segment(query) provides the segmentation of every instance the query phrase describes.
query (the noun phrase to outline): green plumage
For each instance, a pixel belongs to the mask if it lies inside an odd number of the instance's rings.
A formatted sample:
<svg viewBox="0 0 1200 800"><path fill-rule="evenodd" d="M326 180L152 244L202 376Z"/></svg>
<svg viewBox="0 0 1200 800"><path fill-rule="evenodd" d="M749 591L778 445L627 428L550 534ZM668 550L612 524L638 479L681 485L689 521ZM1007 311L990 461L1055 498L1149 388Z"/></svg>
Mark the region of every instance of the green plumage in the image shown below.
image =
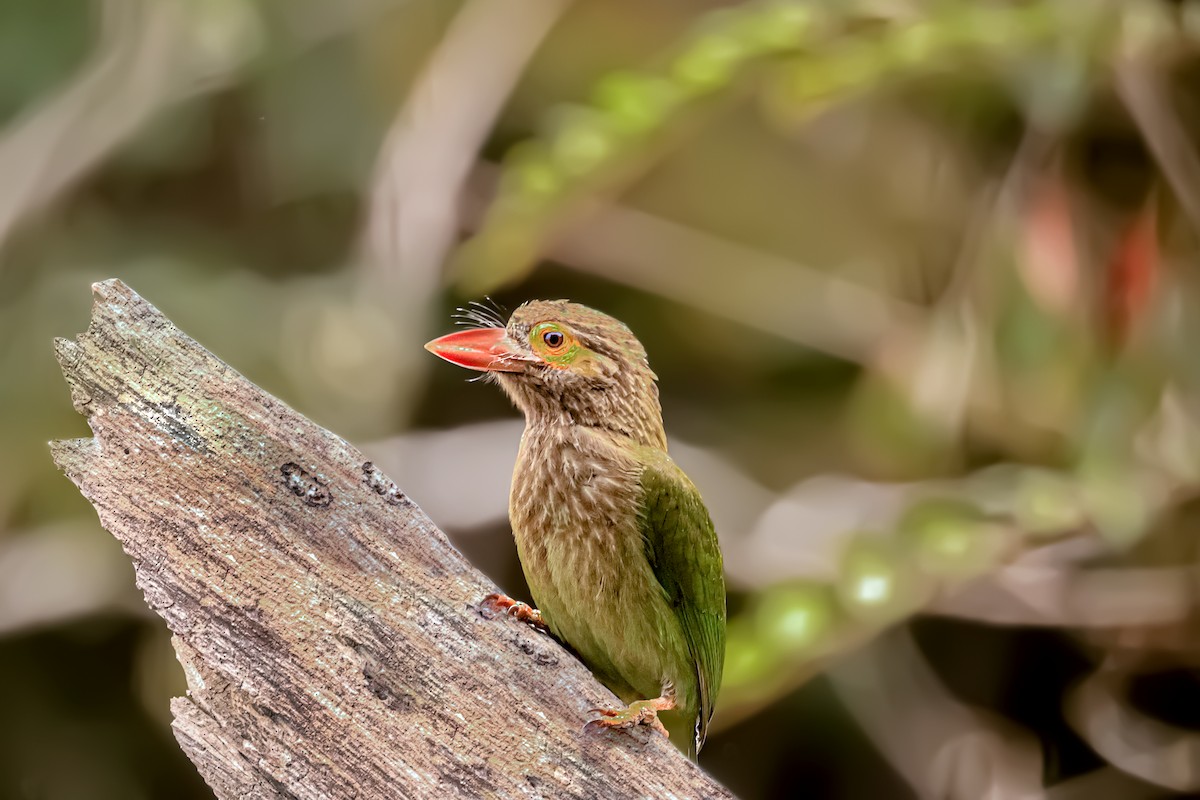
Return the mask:
<svg viewBox="0 0 1200 800"><path fill-rule="evenodd" d="M505 327L449 335L428 345L432 351L460 365L488 371L525 414L526 425L513 475L509 513L521 563L534 599L548 628L575 650L596 676L632 707L596 722L609 726L656 722L643 699L687 723L685 747L693 757L704 741L721 682L726 620L722 559L713 525L696 488L667 454L655 375L649 368L644 349L625 325L600 312L563 301L535 301L518 308Z"/></svg>
<svg viewBox="0 0 1200 800"><path fill-rule="evenodd" d="M648 463L641 477L642 497L639 507L640 530L645 540L646 557L682 629L696 675L696 691L682 706L695 714L694 737L698 747L704 742L720 685L724 661L726 608L721 556L714 527L698 492L685 475L672 464L665 467Z"/></svg>

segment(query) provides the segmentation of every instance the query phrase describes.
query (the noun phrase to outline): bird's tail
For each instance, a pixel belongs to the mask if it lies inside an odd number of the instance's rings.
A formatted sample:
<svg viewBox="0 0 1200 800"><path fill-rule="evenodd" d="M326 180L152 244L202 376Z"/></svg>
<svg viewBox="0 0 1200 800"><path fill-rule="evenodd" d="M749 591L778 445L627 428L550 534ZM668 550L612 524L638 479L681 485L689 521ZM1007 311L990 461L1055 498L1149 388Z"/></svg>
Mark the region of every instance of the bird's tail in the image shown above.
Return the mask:
<svg viewBox="0 0 1200 800"><path fill-rule="evenodd" d="M687 750L687 757L694 763L698 763L698 752L703 747L706 731L703 722L704 718L702 713L698 713L695 720L692 737L689 740Z"/></svg>

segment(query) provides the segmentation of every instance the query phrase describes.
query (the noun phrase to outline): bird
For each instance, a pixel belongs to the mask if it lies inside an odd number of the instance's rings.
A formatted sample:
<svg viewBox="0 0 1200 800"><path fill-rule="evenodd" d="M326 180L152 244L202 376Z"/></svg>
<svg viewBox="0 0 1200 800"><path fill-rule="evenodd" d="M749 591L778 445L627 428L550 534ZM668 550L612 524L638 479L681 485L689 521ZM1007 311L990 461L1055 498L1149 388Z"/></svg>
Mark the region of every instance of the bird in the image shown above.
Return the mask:
<svg viewBox="0 0 1200 800"><path fill-rule="evenodd" d="M601 311L565 300L533 300L520 305L505 322L478 304L466 313L468 328L433 340L424 347L447 362L483 373L502 389L526 418L512 477L508 511L519 558L536 609L497 592L481 602L547 630L565 643L627 707L591 709L600 716L584 725L590 729L647 727L669 736L659 713L690 726L674 740L693 761L703 746L721 684L725 650L726 600L722 556L712 519L696 487L668 454L657 381L643 346L626 325Z"/></svg>

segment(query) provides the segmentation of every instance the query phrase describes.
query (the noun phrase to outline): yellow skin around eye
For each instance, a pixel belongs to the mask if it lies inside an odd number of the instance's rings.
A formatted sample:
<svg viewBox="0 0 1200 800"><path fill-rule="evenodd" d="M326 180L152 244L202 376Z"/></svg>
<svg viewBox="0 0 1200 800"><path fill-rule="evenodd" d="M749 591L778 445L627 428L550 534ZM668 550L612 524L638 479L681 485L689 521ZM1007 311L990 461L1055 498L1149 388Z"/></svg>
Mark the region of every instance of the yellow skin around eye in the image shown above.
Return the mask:
<svg viewBox="0 0 1200 800"><path fill-rule="evenodd" d="M568 368L582 350L578 341L570 332L563 329L558 324L550 322L543 322L534 326L530 333L530 345L535 353L553 367L563 369ZM552 347L545 341L547 333L560 333L563 338L561 344L556 347Z"/></svg>

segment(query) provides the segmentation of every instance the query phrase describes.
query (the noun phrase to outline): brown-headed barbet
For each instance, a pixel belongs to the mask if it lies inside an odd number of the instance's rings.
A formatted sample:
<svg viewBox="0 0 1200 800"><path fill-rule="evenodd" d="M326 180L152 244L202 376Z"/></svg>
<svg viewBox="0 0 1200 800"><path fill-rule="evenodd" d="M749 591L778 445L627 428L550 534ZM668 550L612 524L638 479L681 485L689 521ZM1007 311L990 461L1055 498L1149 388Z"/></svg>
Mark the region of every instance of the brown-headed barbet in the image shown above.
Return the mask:
<svg viewBox="0 0 1200 800"><path fill-rule="evenodd" d="M475 326L431 341L425 348L449 362L486 373L504 390L527 419L511 482L509 514L520 561L537 610L502 595L492 595L484 602L547 629L572 647L595 675L629 706L623 709L599 709L590 727L624 728L644 724L667 734L658 714L685 721L691 730L684 747L693 758L703 745L721 682L725 648L726 600L721 553L710 516L695 486L668 455L657 385L644 348L624 323L593 309L565 301L531 301L519 307L505 324L474 313Z"/></svg>

